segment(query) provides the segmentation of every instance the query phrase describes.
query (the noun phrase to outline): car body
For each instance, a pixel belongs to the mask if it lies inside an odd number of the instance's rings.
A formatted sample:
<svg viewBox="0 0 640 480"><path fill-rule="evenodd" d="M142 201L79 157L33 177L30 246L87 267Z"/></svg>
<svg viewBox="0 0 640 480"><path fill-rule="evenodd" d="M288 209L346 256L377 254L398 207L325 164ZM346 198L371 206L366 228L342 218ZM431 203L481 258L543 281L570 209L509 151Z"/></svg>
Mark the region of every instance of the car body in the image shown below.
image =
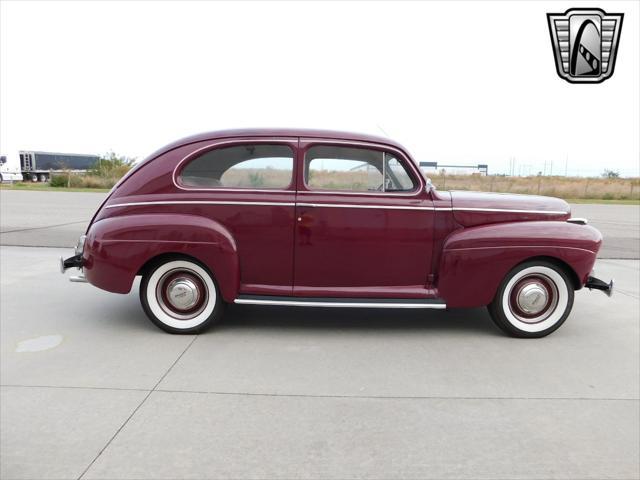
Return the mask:
<svg viewBox="0 0 640 480"><path fill-rule="evenodd" d="M603 237L584 221L571 219L569 205L563 200L549 197L485 193L436 191L424 177L405 148L389 139L343 132L291 129L249 129L212 132L189 137L165 146L140 163L115 186L96 213L78 247L76 255L62 262L62 270L74 266L83 269L81 279L110 292L128 294L137 275L142 275L141 298L144 309L157 326L174 333L197 332L220 317L225 303L334 307L410 308L436 309L489 306L496 323L514 336L542 336L556 329L570 312L574 291L585 286L611 292L612 286L590 276ZM502 292L510 280L518 284Z"/></svg>

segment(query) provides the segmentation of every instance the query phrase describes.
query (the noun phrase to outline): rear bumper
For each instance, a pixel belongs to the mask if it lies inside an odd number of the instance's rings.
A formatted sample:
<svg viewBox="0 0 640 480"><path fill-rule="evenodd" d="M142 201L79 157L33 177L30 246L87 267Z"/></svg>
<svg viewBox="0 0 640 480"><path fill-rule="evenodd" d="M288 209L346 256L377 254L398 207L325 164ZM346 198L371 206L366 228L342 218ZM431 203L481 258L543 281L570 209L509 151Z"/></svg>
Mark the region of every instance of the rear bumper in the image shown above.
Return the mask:
<svg viewBox="0 0 640 480"><path fill-rule="evenodd" d="M74 267L80 269L80 275L70 277L70 281L75 282L87 282L82 271L83 265L83 257L84 245L86 237L85 235L81 235L75 248L75 255L72 256L65 259L61 256L59 259L59 265L60 271L63 275L67 269Z"/></svg>
<svg viewBox="0 0 640 480"><path fill-rule="evenodd" d="M79 269L82 268L83 262L82 258L82 254L78 254L65 259L61 256L59 260L60 264L60 269L61 273L65 273L67 269L75 267Z"/></svg>
<svg viewBox="0 0 640 480"><path fill-rule="evenodd" d="M602 291L608 296L611 297L614 287L614 280L612 279L608 283L593 276L589 276L585 285L586 288L590 289L594 289Z"/></svg>

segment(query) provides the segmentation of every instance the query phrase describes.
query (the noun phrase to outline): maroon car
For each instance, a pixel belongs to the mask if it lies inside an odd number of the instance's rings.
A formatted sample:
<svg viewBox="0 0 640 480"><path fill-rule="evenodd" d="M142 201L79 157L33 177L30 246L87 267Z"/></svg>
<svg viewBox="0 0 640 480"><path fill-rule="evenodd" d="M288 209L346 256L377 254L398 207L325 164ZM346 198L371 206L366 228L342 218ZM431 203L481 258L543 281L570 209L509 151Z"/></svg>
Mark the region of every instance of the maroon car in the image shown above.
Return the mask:
<svg viewBox="0 0 640 480"><path fill-rule="evenodd" d="M136 276L141 275L140 296L144 310L154 324L171 333L195 333L220 319L226 303L310 307L340 307L437 309L487 306L496 324L510 335L539 338L557 329L570 314L575 292L585 286L611 294L613 285L590 276L603 237L582 219L571 219L568 203L557 198L485 193L435 191L403 147L387 139L365 135L313 130L255 130L216 131L185 138L161 149L139 164L113 188L78 243L76 255L60 262L62 271L75 266L83 272L71 280L88 282L110 292L129 293Z"/></svg>

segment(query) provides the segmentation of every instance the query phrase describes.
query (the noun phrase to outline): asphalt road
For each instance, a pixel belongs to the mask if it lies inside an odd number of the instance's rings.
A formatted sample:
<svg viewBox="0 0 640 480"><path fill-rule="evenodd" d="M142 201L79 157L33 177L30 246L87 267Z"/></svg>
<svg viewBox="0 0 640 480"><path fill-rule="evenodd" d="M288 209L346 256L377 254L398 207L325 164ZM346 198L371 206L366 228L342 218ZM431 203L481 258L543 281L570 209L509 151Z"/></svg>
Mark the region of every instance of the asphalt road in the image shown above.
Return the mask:
<svg viewBox="0 0 640 480"><path fill-rule="evenodd" d="M129 295L109 294L86 284L71 284L57 271L57 258L70 249L4 246L0 248L0 479L70 478L120 479L173 478L470 478L531 478L632 479L640 477L640 260L598 260L598 276L616 279L616 292L611 299L598 292L577 291L573 313L559 331L540 340L517 340L502 335L483 308L440 312L301 309L231 305L221 325L199 336L174 336L162 333L147 320L139 304L136 285ZM2 244L72 246L104 195L0 191ZM632 248L639 235L637 207L586 206L576 206L575 216L587 216L605 233L605 242L621 247L617 255L637 255Z"/></svg>
<svg viewBox="0 0 640 480"><path fill-rule="evenodd" d="M0 190L0 245L67 247L74 246L79 235L83 234L87 224L105 197L105 193L79 193ZM589 222L603 233L604 243L599 258L640 258L640 206L620 205L572 204L572 216L587 218Z"/></svg>

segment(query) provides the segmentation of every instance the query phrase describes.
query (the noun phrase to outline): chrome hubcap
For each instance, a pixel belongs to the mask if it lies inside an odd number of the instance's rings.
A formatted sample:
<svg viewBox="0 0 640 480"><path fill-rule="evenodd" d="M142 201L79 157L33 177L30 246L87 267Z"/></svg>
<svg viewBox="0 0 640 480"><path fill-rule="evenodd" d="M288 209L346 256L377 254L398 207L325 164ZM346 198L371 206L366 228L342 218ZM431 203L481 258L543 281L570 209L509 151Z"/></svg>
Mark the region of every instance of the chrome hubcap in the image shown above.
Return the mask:
<svg viewBox="0 0 640 480"><path fill-rule="evenodd" d="M170 282L167 287L167 298L170 304L175 308L179 310L188 310L197 304L200 297L200 293L196 284L188 278L179 277Z"/></svg>
<svg viewBox="0 0 640 480"><path fill-rule="evenodd" d="M509 308L517 320L527 323L535 323L542 322L552 314L556 307L558 302L558 290L554 282L548 276L541 274L531 274L520 279L512 288L509 293Z"/></svg>
<svg viewBox="0 0 640 480"><path fill-rule="evenodd" d="M527 314L534 315L540 313L547 306L548 298L547 290L539 283L532 283L523 287L520 291L517 297L517 304L520 309Z"/></svg>
<svg viewBox="0 0 640 480"><path fill-rule="evenodd" d="M166 272L160 279L156 287L156 298L163 311L172 317L179 320L188 320L195 317L201 313L206 307L209 296L205 282L200 275L193 271L185 269L176 269Z"/></svg>

